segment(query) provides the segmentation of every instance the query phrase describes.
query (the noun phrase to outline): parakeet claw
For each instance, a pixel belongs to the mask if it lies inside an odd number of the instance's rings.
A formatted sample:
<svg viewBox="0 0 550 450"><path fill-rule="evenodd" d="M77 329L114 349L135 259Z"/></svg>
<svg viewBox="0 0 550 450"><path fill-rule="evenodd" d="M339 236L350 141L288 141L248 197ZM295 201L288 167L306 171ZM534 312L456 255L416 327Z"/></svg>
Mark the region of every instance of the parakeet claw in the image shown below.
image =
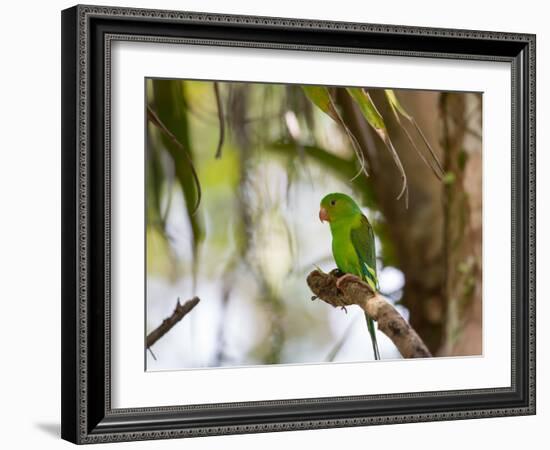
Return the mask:
<svg viewBox="0 0 550 450"><path fill-rule="evenodd" d="M342 276L336 281L336 287L341 291L340 285L343 281L347 279L352 278L356 279L357 278L356 276L352 274L347 273Z"/></svg>
<svg viewBox="0 0 550 450"><path fill-rule="evenodd" d="M345 275L345 272L344 272L337 268L335 268L329 273L332 275L336 277L336 278L340 278Z"/></svg>
<svg viewBox="0 0 550 450"><path fill-rule="evenodd" d="M341 306L341 310L343 310L347 315L347 310L346 306Z"/></svg>

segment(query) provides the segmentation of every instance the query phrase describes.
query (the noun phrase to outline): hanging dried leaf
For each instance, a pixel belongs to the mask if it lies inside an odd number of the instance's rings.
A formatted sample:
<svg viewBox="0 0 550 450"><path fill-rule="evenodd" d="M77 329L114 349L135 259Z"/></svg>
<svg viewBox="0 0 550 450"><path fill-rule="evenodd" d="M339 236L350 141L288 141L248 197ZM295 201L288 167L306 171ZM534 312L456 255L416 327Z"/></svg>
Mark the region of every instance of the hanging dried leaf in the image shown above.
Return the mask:
<svg viewBox="0 0 550 450"><path fill-rule="evenodd" d="M355 101L367 122L374 130L382 140L390 153L400 173L402 181L401 191L397 197L399 200L405 193L405 202L408 207L407 178L404 168L389 136L384 120L382 116L374 104L368 92L361 88L346 88L347 91Z"/></svg>
<svg viewBox="0 0 550 450"><path fill-rule="evenodd" d="M385 89L384 91L389 104L399 125L405 133L410 143L427 166L431 168L437 178L441 180L444 173L442 166L440 162L417 122L404 108L398 100L394 91L390 89ZM415 127L416 131L420 136L429 152L431 157L429 162L417 146L407 129L399 118L402 117Z"/></svg>
<svg viewBox="0 0 550 450"><path fill-rule="evenodd" d="M368 172L366 168L366 164L365 157L357 140L341 116L337 108L330 92L328 88L321 86L302 86L303 89L306 95L315 105L329 116L343 128L351 143L357 158L360 164L360 170L352 177L351 181L353 181L363 173L368 177Z"/></svg>

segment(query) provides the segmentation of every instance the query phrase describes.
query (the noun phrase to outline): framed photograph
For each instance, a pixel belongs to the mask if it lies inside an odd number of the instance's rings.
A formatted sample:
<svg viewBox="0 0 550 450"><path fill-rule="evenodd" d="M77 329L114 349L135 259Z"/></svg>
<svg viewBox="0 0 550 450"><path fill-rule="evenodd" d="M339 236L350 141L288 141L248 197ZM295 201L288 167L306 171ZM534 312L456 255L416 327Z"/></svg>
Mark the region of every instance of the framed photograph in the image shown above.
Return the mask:
<svg viewBox="0 0 550 450"><path fill-rule="evenodd" d="M62 12L62 438L77 443L90 443L535 414L535 35L443 29L75 5Z"/></svg>

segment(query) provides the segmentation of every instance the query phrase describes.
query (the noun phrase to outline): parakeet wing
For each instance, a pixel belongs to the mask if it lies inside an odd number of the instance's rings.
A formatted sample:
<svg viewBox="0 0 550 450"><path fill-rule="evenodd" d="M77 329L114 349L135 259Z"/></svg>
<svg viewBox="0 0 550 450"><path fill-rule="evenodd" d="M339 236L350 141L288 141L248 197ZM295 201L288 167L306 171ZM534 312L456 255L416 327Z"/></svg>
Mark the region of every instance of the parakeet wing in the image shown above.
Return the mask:
<svg viewBox="0 0 550 450"><path fill-rule="evenodd" d="M363 274L373 289L378 289L378 281L376 271L376 259L374 233L372 227L367 218L362 214L359 225L351 228L350 235L351 241L360 261Z"/></svg>

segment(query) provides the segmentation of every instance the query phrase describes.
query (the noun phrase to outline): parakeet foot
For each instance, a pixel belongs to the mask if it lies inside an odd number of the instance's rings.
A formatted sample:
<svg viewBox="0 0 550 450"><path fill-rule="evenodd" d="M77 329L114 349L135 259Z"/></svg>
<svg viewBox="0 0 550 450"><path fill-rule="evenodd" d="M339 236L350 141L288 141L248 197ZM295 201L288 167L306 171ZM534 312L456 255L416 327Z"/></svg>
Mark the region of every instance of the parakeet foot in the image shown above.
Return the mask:
<svg viewBox="0 0 550 450"><path fill-rule="evenodd" d="M346 274L346 273L337 268L334 269L329 273L333 276L337 277L335 278L340 278Z"/></svg>
<svg viewBox="0 0 550 450"><path fill-rule="evenodd" d="M349 280L350 278L354 279L358 279L357 278L355 275L347 273L340 277L336 282L336 286L341 292L341 290L340 286L343 281L347 279Z"/></svg>

